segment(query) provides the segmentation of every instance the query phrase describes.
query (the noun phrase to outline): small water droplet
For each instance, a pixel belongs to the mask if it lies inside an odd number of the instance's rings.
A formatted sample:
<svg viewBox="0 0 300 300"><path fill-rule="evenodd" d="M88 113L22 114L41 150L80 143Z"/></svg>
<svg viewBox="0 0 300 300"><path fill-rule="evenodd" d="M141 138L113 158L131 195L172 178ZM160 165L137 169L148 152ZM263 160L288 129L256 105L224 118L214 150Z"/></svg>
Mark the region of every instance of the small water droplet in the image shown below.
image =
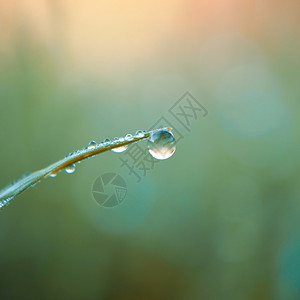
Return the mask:
<svg viewBox="0 0 300 300"><path fill-rule="evenodd" d="M176 149L175 143L176 143L175 139L172 133L166 129L155 131L150 135L148 142L148 150L151 155L155 158L159 160L163 160L168 158L172 156L174 153Z"/></svg>
<svg viewBox="0 0 300 300"><path fill-rule="evenodd" d="M129 145L125 145L115 148L111 149L112 152L117 153L121 153L127 150L128 146Z"/></svg>
<svg viewBox="0 0 300 300"><path fill-rule="evenodd" d="M141 138L144 137L145 134L144 133L142 130L138 130L135 134L135 135L137 138Z"/></svg>
<svg viewBox="0 0 300 300"><path fill-rule="evenodd" d="M102 141L102 142L104 146L104 147L108 147L111 143L110 139L106 138L106 139Z"/></svg>
<svg viewBox="0 0 300 300"><path fill-rule="evenodd" d="M57 176L57 173L50 173L49 177L53 178Z"/></svg>
<svg viewBox="0 0 300 300"><path fill-rule="evenodd" d="M133 138L134 137L130 134L127 134L125 137L126 142L127 141L131 141Z"/></svg>
<svg viewBox="0 0 300 300"><path fill-rule="evenodd" d="M128 147L128 145L124 145L116 148L111 149L112 152L117 153L121 153L125 151ZM125 141L124 138L117 138L116 136L113 140L113 144L117 144L122 143Z"/></svg>
<svg viewBox="0 0 300 300"><path fill-rule="evenodd" d="M69 174L71 174L75 172L75 168L76 168L75 164L72 164L70 165L65 168L65 172Z"/></svg>
<svg viewBox="0 0 300 300"><path fill-rule="evenodd" d="M94 141L92 141L90 142L89 143L87 148L89 149L93 149L96 148L97 144L98 143Z"/></svg>

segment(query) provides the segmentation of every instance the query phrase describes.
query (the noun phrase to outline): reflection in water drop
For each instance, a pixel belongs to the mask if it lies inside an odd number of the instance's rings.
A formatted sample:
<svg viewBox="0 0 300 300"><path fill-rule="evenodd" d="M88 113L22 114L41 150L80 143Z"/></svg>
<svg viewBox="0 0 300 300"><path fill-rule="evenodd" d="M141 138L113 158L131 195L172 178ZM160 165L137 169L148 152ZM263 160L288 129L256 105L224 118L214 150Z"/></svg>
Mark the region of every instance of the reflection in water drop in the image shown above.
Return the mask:
<svg viewBox="0 0 300 300"><path fill-rule="evenodd" d="M69 174L71 174L75 172L75 164L71 164L73 165L70 165L65 168L65 172Z"/></svg>
<svg viewBox="0 0 300 300"><path fill-rule="evenodd" d="M121 146L116 148L111 149L111 151L117 153L121 153L125 151L126 149L127 151L128 145L123 145L125 146Z"/></svg>
<svg viewBox="0 0 300 300"><path fill-rule="evenodd" d="M100 144L104 147L109 147L111 143L111 140L107 138L103 140Z"/></svg>
<svg viewBox="0 0 300 300"><path fill-rule="evenodd" d="M106 139L102 141L102 144L105 146L103 147L108 147L109 146L111 142L110 139L106 138Z"/></svg>
<svg viewBox="0 0 300 300"><path fill-rule="evenodd" d="M128 141L132 140L133 138L134 137L130 134L128 134L125 136L125 140Z"/></svg>
<svg viewBox="0 0 300 300"><path fill-rule="evenodd" d="M125 146L121 146L116 148L111 149L112 152L117 153L121 153L125 151L126 149L127 151L128 145L123 145ZM124 138L119 138L115 137L113 140L113 143L116 144L123 143L125 141Z"/></svg>
<svg viewBox="0 0 300 300"><path fill-rule="evenodd" d="M144 132L142 130L138 130L135 134L136 137L139 138L143 137L144 136Z"/></svg>
<svg viewBox="0 0 300 300"><path fill-rule="evenodd" d="M53 178L57 176L57 173L50 173L49 177L52 177Z"/></svg>
<svg viewBox="0 0 300 300"><path fill-rule="evenodd" d="M149 138L148 143L148 149L150 154L155 158L161 160L167 159L173 155L176 149L175 143L176 143L175 139L172 133L166 129L162 129L164 130L159 130L152 133Z"/></svg>
<svg viewBox="0 0 300 300"><path fill-rule="evenodd" d="M95 141L91 141L88 145L88 149L92 149L96 148L97 144Z"/></svg>

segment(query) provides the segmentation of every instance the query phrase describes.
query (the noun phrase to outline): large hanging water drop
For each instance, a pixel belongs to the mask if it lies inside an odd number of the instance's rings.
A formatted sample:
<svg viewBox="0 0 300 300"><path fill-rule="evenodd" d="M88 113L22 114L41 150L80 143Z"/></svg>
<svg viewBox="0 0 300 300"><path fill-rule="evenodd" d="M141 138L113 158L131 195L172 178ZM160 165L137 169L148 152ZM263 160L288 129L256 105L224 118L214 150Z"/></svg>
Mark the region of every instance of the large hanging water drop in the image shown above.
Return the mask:
<svg viewBox="0 0 300 300"><path fill-rule="evenodd" d="M65 172L69 174L71 174L75 172L75 166L76 168L75 164L72 164L70 165L65 168Z"/></svg>
<svg viewBox="0 0 300 300"><path fill-rule="evenodd" d="M161 129L163 130L158 130L153 132L150 136L148 142L148 150L151 155L155 158L159 160L162 160L167 159L173 155L176 149L176 145L175 147L176 142L174 137L172 133L166 129Z"/></svg>

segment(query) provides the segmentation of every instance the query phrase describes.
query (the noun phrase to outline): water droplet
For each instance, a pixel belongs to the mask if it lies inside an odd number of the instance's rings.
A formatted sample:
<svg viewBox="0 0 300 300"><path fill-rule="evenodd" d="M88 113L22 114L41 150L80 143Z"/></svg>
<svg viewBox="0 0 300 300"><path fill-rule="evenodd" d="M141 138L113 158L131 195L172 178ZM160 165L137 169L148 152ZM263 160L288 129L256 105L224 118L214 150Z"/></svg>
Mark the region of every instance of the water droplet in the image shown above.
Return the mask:
<svg viewBox="0 0 300 300"><path fill-rule="evenodd" d="M131 141L133 138L134 137L130 134L127 134L125 137L126 142L127 141Z"/></svg>
<svg viewBox="0 0 300 300"><path fill-rule="evenodd" d="M141 138L144 137L145 134L144 133L142 130L138 130L135 134L135 135L137 138Z"/></svg>
<svg viewBox="0 0 300 300"><path fill-rule="evenodd" d="M53 178L57 176L57 173L51 173L50 172L49 177Z"/></svg>
<svg viewBox="0 0 300 300"><path fill-rule="evenodd" d="M106 138L106 139L102 141L102 142L104 146L104 147L108 147L111 143L110 139Z"/></svg>
<svg viewBox="0 0 300 300"><path fill-rule="evenodd" d="M123 145L125 146L121 146L116 148L111 149L112 152L117 153L121 153L127 150L128 146L129 145Z"/></svg>
<svg viewBox="0 0 300 300"><path fill-rule="evenodd" d="M65 168L65 172L69 174L71 174L75 172L75 166L76 168L75 164L72 164L70 165Z"/></svg>
<svg viewBox="0 0 300 300"><path fill-rule="evenodd" d="M89 143L87 148L89 149L93 149L96 148L97 144L98 143L94 141L92 141L90 142Z"/></svg>
<svg viewBox="0 0 300 300"><path fill-rule="evenodd" d="M176 143L175 139L172 133L166 129L155 131L150 135L148 142L148 149L150 154L155 158L161 160L167 159L173 155L176 149L175 143Z"/></svg>
<svg viewBox="0 0 300 300"><path fill-rule="evenodd" d="M128 145L124 145L116 148L111 149L111 151L117 153L121 153L125 151L128 147ZM124 138L119 138L115 137L113 140L113 144L117 144L122 143L125 141Z"/></svg>

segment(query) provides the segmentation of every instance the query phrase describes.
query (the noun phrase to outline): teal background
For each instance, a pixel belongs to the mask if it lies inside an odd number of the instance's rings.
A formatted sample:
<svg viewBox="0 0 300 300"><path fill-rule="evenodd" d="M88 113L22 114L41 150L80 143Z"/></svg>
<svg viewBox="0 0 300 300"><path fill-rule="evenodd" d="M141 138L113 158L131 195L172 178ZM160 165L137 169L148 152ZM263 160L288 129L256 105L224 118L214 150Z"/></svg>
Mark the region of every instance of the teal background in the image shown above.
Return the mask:
<svg viewBox="0 0 300 300"><path fill-rule="evenodd" d="M0 184L4 186L25 172L38 170L95 140L99 142L104 139L148 129L161 117L166 117L183 136L173 157L156 165L140 182L123 167L119 158L126 154L104 153L77 166L75 174L60 173L56 178L50 178L19 196L0 214L0 299L282 299L300 299L300 267L299 110L300 43L299 38L299 3L295 1L200 1L130 2L113 1L109 3L56 1L27 1L17 4L0 1L0 173ZM101 208L92 198L91 188L98 175L115 171L125 179L128 189L124 203L112 209ZM191 122L190 133L171 116L168 110L188 90L208 111L207 116ZM146 148L146 143L141 141L140 146Z"/></svg>

